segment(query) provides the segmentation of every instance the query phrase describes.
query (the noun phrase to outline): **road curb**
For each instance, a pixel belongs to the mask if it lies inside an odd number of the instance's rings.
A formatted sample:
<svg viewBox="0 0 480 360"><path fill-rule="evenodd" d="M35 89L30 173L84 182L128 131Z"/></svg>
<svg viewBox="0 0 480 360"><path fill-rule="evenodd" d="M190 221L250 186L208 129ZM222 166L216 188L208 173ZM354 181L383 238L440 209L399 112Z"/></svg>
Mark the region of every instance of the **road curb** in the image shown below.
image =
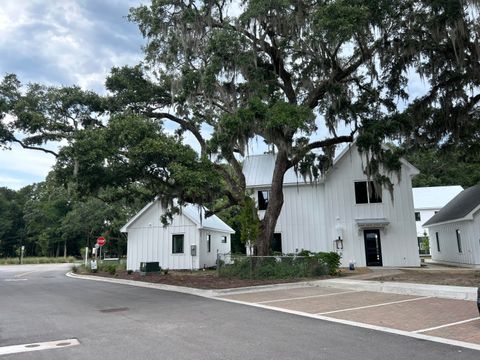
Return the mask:
<svg viewBox="0 0 480 360"><path fill-rule="evenodd" d="M372 281L368 280L334 279L306 281L302 282L275 284L225 289L213 289L209 290L170 285L122 279L116 279L104 277L88 275L80 275L69 272L65 275L75 278L113 283L168 291L172 291L210 298L219 296L230 295L241 293L252 293L271 290L283 290L309 286L326 287L333 287L342 289L362 291L370 291L408 295L429 296L441 298L472 301L477 301L477 288L471 287L467 287L421 284Z"/></svg>
<svg viewBox="0 0 480 360"><path fill-rule="evenodd" d="M381 292L408 295L428 296L449 299L473 301L477 301L477 288L473 287L450 286L442 285L421 284L411 283L385 282L366 280L336 279L325 280L312 282L315 286L326 287L332 287L351 290L357 290Z"/></svg>
<svg viewBox="0 0 480 360"><path fill-rule="evenodd" d="M116 279L104 277L89 275L80 275L69 272L65 274L68 277L86 280L90 280L118 284L134 286L138 287L155 289L160 290L178 292L193 295L205 297L213 297L216 295L214 291L210 290L198 289L178 286L145 282L133 280L120 279Z"/></svg>

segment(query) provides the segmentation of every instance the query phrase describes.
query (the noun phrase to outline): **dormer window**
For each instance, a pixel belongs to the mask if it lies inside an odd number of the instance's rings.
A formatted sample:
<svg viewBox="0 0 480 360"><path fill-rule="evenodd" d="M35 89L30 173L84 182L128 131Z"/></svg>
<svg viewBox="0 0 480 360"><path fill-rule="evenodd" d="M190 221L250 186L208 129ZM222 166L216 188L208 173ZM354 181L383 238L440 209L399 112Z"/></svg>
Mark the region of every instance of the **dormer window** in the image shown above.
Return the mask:
<svg viewBox="0 0 480 360"><path fill-rule="evenodd" d="M378 193L377 191L373 182L374 181L358 181L354 183L355 189L355 194L356 204L380 203L382 202L381 189Z"/></svg>

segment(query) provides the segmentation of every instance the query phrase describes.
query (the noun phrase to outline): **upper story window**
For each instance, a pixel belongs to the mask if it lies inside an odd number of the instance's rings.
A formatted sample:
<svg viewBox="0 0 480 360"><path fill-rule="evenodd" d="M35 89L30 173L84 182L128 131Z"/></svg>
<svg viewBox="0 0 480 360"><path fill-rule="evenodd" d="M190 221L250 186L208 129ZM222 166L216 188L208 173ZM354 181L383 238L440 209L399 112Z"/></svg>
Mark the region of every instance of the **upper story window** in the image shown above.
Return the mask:
<svg viewBox="0 0 480 360"><path fill-rule="evenodd" d="M415 221L421 221L421 217L420 212L415 212Z"/></svg>
<svg viewBox="0 0 480 360"><path fill-rule="evenodd" d="M355 187L355 194L356 204L380 203L382 202L381 189L378 193L375 187L373 181L358 181L354 183Z"/></svg>
<svg viewBox="0 0 480 360"><path fill-rule="evenodd" d="M268 206L270 192L266 190L262 191L258 191L258 206L259 210L266 210Z"/></svg>

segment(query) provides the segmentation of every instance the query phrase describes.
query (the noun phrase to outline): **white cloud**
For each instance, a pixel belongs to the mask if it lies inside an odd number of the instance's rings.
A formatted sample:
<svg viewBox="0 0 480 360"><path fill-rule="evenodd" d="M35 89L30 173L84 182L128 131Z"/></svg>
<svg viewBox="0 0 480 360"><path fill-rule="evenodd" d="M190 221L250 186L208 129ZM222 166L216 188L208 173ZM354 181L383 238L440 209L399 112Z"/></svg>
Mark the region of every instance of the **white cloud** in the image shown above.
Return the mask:
<svg viewBox="0 0 480 360"><path fill-rule="evenodd" d="M32 178L41 178L46 176L55 162L55 157L49 154L43 152L31 150L25 150L18 146L13 146L12 150L4 150L0 151L0 161L1 169L0 176L11 176L10 173L22 173Z"/></svg>

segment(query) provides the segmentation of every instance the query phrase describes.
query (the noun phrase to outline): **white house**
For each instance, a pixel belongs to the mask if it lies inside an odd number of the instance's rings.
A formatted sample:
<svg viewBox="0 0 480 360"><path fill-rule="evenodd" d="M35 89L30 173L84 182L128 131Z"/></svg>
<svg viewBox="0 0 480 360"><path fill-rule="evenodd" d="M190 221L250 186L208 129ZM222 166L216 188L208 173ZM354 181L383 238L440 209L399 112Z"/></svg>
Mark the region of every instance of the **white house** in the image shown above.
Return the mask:
<svg viewBox="0 0 480 360"><path fill-rule="evenodd" d="M419 249L421 255L429 254L429 248L425 248L423 242L424 236L427 230L421 226L427 221L458 194L463 191L462 187L458 185L453 186L445 186L421 187L413 188L413 196L417 236Z"/></svg>
<svg viewBox="0 0 480 360"><path fill-rule="evenodd" d="M347 266L352 260L359 266L420 266L415 226L411 178L420 172L412 165L403 159L400 174L390 174L393 185L393 201L388 190L375 188L364 173L362 159L355 145L350 145L336 158L332 167L320 181L314 184L306 183L290 169L284 176L284 204L278 220L272 245L272 250L287 253L295 253L303 249L313 251L338 251L342 253L342 265ZM268 203L269 192L275 159L274 155L249 156L245 161L243 170L246 177L247 187L253 190L262 217ZM343 241L343 249L337 249L335 241L340 236Z"/></svg>
<svg viewBox="0 0 480 360"><path fill-rule="evenodd" d="M432 260L439 262L455 264L462 264L476 267L480 267L480 184L464 190L453 199L428 221L424 225L428 230L431 243L431 250Z"/></svg>
<svg viewBox="0 0 480 360"><path fill-rule="evenodd" d="M174 215L172 223L165 227L160 220L165 211L158 199L147 205L121 228L121 232L128 234L127 251L127 270L139 270L141 262L158 262L162 268L175 269L197 269L215 266L217 253L225 253L230 252L231 244L230 235L234 233L232 229L215 215L205 218L203 208L189 204L182 208L181 214Z"/></svg>

